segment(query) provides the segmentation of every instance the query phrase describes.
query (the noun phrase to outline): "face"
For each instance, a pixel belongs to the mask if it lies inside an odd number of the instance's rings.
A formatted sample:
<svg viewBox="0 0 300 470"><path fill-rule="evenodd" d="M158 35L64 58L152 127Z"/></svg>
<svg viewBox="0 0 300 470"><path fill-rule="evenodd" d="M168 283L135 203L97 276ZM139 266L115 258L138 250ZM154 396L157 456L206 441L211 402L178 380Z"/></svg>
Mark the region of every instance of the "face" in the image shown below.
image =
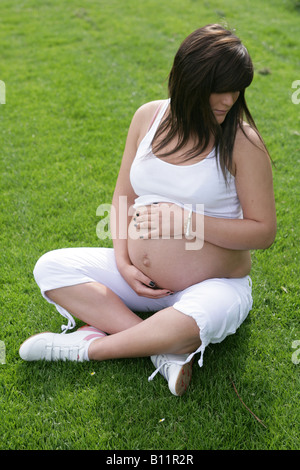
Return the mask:
<svg viewBox="0 0 300 470"><path fill-rule="evenodd" d="M227 114L238 98L240 93L239 91L235 92L215 93L210 94L209 102L213 113L218 123L221 124L225 119Z"/></svg>

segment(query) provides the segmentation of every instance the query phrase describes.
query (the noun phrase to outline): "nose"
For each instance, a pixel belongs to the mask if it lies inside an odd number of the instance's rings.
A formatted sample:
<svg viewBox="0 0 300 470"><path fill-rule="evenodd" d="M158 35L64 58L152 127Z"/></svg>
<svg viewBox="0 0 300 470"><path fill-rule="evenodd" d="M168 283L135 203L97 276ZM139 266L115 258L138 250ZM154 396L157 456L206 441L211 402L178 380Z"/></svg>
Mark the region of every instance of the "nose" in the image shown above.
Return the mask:
<svg viewBox="0 0 300 470"><path fill-rule="evenodd" d="M222 94L222 104L230 108L231 107L232 107L235 102L236 101L239 94L238 92L227 92Z"/></svg>
<svg viewBox="0 0 300 470"><path fill-rule="evenodd" d="M229 93L224 93L222 97L222 103L227 106L231 107L233 105L234 101L233 93L227 92Z"/></svg>

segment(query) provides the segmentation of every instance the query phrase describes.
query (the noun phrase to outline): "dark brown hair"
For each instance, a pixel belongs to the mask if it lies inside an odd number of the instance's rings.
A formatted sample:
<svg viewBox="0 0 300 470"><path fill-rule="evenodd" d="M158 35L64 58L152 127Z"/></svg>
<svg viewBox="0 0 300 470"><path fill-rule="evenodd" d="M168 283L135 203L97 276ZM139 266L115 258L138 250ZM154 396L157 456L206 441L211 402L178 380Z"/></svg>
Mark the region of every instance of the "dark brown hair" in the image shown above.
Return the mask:
<svg viewBox="0 0 300 470"><path fill-rule="evenodd" d="M212 24L196 30L183 41L176 54L170 74L168 86L170 101L170 112L161 123L154 137L152 145L155 153L160 152L162 157L169 155L174 151L182 149L192 135L196 138L196 144L194 148L182 156L186 160L192 158L205 150L212 134L215 140L216 154L219 154L219 163L226 179L226 169L231 170L233 148L238 125L243 130L243 118L258 132L245 100L245 89L252 83L254 72L252 61L246 48L236 36L230 31L217 24ZM215 93L234 92L239 91L239 97L228 113L223 123L219 124L215 118L209 103L210 94ZM179 139L176 148L169 152L163 152L164 148L176 135ZM165 132L165 138L159 139Z"/></svg>

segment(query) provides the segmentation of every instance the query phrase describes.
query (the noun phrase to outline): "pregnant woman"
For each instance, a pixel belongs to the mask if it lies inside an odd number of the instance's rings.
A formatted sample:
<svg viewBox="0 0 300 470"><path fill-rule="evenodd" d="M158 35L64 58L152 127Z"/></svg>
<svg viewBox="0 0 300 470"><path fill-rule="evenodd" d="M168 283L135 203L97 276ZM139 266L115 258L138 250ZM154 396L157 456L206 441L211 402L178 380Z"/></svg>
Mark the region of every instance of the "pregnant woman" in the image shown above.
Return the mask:
<svg viewBox="0 0 300 470"><path fill-rule="evenodd" d="M43 295L68 321L63 333L75 327L74 316L87 325L67 334L41 333L26 340L20 347L20 356L25 360L66 360L81 361L150 356L155 368L150 380L159 371L166 379L173 395L183 395L190 381L193 356L200 352L199 363L202 367L204 350L209 343L217 343L236 331L245 319L252 307L251 280L249 276L251 267L250 250L267 248L275 241L276 219L270 158L246 104L245 90L253 80L253 66L246 48L232 32L218 25L209 25L195 31L184 40L176 54L169 78L169 99L147 103L138 109L131 122L112 204L115 217L111 217L113 248L67 248L46 253L36 263L34 275ZM139 315L140 311L152 313L143 320Z"/></svg>

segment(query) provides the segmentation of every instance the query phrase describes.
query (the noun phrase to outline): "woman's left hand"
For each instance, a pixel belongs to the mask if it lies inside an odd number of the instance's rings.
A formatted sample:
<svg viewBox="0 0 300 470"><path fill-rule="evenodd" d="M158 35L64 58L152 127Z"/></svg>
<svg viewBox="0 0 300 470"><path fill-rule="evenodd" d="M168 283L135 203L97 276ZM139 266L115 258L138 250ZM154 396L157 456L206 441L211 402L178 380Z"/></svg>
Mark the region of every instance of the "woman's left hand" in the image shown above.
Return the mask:
<svg viewBox="0 0 300 470"><path fill-rule="evenodd" d="M162 202L160 203L154 203L148 206L144 206L137 208L133 221L134 222L134 226L141 239L157 239L161 238L166 239L175 238L179 239L183 238L185 219L189 213L185 214L185 210L176 204L170 203Z"/></svg>

